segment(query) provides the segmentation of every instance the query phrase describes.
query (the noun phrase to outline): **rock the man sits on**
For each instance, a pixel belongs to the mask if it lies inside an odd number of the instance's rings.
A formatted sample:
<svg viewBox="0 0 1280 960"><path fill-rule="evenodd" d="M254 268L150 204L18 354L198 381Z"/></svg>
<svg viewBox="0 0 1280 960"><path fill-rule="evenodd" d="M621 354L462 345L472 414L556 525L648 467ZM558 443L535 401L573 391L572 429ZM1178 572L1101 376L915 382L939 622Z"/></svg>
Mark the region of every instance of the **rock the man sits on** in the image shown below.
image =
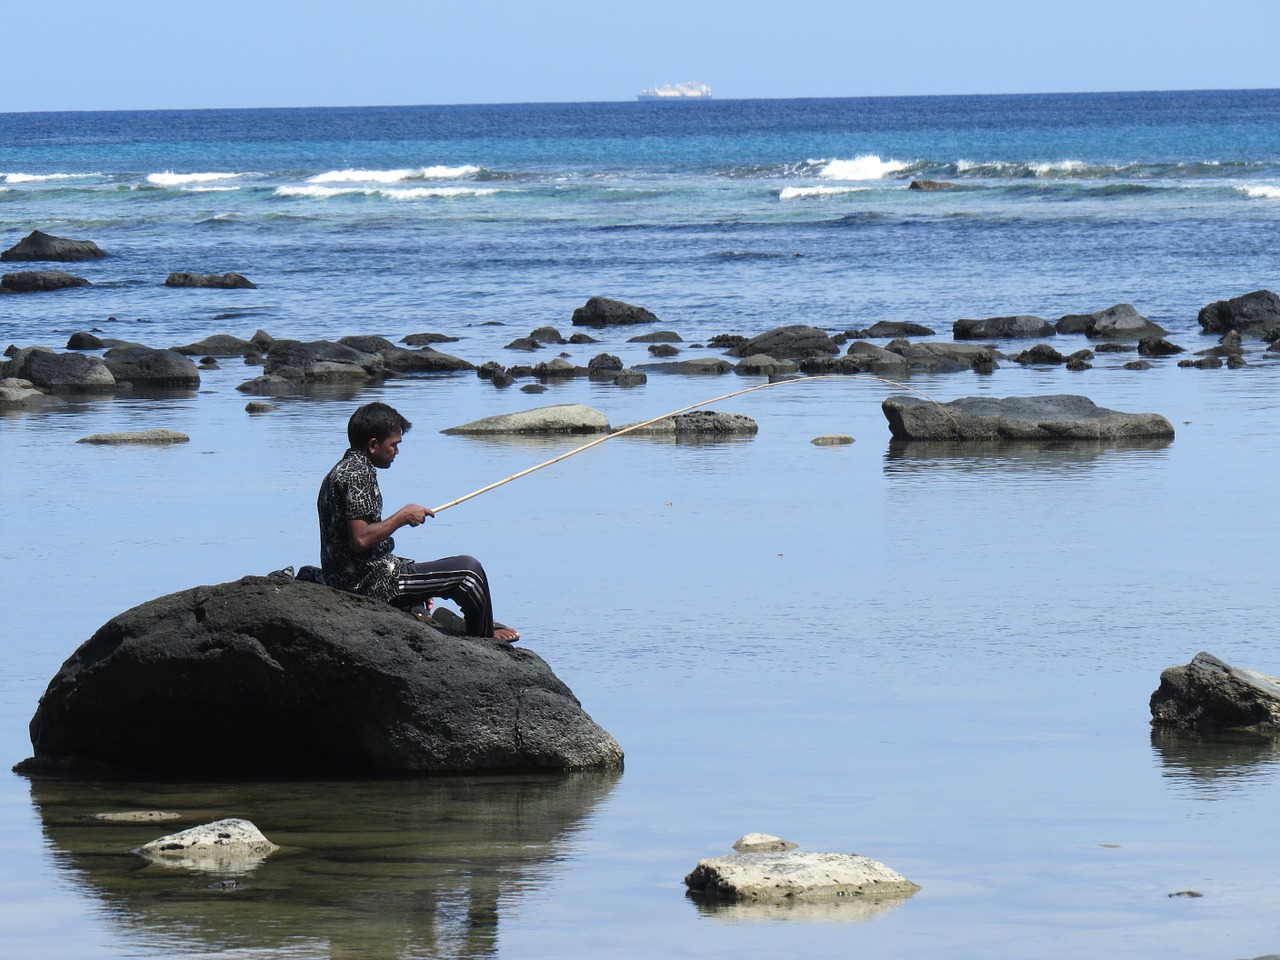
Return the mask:
<svg viewBox="0 0 1280 960"><path fill-rule="evenodd" d="M348 423L349 449L323 480L317 502L320 531L322 568L325 581L330 586L379 599L407 609L425 608L434 597L455 601L462 610L469 635L513 641L519 638L518 632L494 623L489 583L482 564L472 556L461 555L420 563L395 555L393 534L403 526L417 527L435 514L419 504L406 504L384 520L382 513L383 502L376 471L390 467L411 424L392 406L377 401L357 408Z"/></svg>

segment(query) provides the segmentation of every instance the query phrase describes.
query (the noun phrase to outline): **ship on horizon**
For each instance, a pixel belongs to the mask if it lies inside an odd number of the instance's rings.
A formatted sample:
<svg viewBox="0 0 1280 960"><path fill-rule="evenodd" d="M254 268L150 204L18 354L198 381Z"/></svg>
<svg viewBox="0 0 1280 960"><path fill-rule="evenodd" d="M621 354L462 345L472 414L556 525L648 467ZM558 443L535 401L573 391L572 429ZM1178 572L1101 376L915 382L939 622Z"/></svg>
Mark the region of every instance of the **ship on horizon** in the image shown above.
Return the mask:
<svg viewBox="0 0 1280 960"><path fill-rule="evenodd" d="M705 83L691 81L680 84L657 86L641 91L637 96L637 100L697 99L712 99L711 87Z"/></svg>

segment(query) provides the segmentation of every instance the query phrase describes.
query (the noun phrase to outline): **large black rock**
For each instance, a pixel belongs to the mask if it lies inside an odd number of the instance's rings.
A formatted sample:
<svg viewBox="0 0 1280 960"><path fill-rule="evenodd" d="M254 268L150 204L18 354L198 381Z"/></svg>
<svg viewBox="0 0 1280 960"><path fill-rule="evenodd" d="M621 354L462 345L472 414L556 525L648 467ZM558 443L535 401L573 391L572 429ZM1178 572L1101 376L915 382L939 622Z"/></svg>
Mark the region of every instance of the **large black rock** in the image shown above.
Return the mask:
<svg viewBox="0 0 1280 960"><path fill-rule="evenodd" d="M385 603L315 584L248 576L234 583L197 587L144 603L108 621L66 661L49 685L29 726L35 756L17 767L22 772L170 776L422 774L619 766L623 753L614 739L589 718L571 692L536 653L495 640L447 635Z"/></svg>
<svg viewBox="0 0 1280 960"><path fill-rule="evenodd" d="M1280 296L1269 290L1258 290L1234 298L1214 302L1202 308L1197 319L1205 334L1219 334L1234 330L1255 332L1263 336L1280 330Z"/></svg>
<svg viewBox="0 0 1280 960"><path fill-rule="evenodd" d="M1153 413L1123 413L1099 407L1086 397L1066 395L997 398L991 397L968 397L941 403L915 396L893 395L882 401L882 409L895 440L960 441L1086 440L1107 442L1144 439L1173 439L1173 427L1165 417Z"/></svg>
<svg viewBox="0 0 1280 960"><path fill-rule="evenodd" d="M630 325L659 322L656 315L644 308L621 301L603 297L591 297L583 306L575 309L572 315L572 325L598 327L621 325Z"/></svg>
<svg viewBox="0 0 1280 960"><path fill-rule="evenodd" d="M1230 665L1206 652L1199 652L1188 664L1170 667L1161 672L1159 688L1149 698L1153 725L1206 730L1249 730L1271 734L1280 733L1280 679Z"/></svg>
<svg viewBox="0 0 1280 960"><path fill-rule="evenodd" d="M93 241L75 240L55 237L38 230L34 230L14 246L0 253L0 261L49 261L72 262L100 258L107 255Z"/></svg>

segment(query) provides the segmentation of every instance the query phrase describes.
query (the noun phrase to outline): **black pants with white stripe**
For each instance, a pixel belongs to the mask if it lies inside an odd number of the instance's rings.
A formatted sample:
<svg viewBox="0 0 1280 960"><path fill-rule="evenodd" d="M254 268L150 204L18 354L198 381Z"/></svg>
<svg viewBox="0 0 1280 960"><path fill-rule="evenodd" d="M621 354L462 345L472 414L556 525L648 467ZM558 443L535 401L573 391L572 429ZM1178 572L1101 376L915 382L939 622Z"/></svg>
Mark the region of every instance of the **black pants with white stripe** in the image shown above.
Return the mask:
<svg viewBox="0 0 1280 960"><path fill-rule="evenodd" d="M457 604L463 613L468 635L491 638L494 632L492 601L487 577L481 563L474 557L463 555L431 561L410 563L403 567L398 576L400 593L392 602L409 610L433 598L447 599Z"/></svg>

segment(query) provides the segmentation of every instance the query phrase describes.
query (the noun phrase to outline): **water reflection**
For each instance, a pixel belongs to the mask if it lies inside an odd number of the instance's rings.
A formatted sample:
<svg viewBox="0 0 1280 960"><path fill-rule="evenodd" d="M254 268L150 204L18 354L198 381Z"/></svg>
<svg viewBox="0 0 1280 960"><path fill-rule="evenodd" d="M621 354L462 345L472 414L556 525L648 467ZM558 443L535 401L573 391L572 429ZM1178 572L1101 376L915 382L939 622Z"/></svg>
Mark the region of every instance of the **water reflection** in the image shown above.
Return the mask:
<svg viewBox="0 0 1280 960"><path fill-rule="evenodd" d="M233 950L277 955L280 950L337 958L486 957L496 954L500 914L548 882L551 865L567 857L574 837L622 775L615 771L589 771L560 775L362 782L293 782L262 784L151 784L34 780L30 790L55 865L102 905L110 923L132 944L173 953ZM161 835L228 816L248 818L281 848L255 870L222 878L155 865L129 852ZM177 811L181 819L164 824L101 820L96 814L145 810Z"/></svg>
<svg viewBox="0 0 1280 960"><path fill-rule="evenodd" d="M1019 477L1034 474L1062 479L1112 461L1128 465L1140 460L1165 461L1171 438L1127 441L1025 441L1009 442L989 441L964 443L890 440L885 456L885 473L889 476L936 472L942 470L980 475L984 479L1001 476Z"/></svg>
<svg viewBox="0 0 1280 960"><path fill-rule="evenodd" d="M738 902L720 900L703 896L686 890L686 899L695 903L699 917L729 922L774 921L787 921L855 923L875 919L903 905L909 898L909 894L883 898L869 897L845 897L806 901L788 900L784 901Z"/></svg>
<svg viewBox="0 0 1280 960"><path fill-rule="evenodd" d="M1195 792L1208 795L1238 791L1276 773L1280 760L1280 738L1243 731L1221 731L1210 733L1166 727L1154 726L1150 732L1153 751L1163 767L1163 776L1179 785L1191 787Z"/></svg>

